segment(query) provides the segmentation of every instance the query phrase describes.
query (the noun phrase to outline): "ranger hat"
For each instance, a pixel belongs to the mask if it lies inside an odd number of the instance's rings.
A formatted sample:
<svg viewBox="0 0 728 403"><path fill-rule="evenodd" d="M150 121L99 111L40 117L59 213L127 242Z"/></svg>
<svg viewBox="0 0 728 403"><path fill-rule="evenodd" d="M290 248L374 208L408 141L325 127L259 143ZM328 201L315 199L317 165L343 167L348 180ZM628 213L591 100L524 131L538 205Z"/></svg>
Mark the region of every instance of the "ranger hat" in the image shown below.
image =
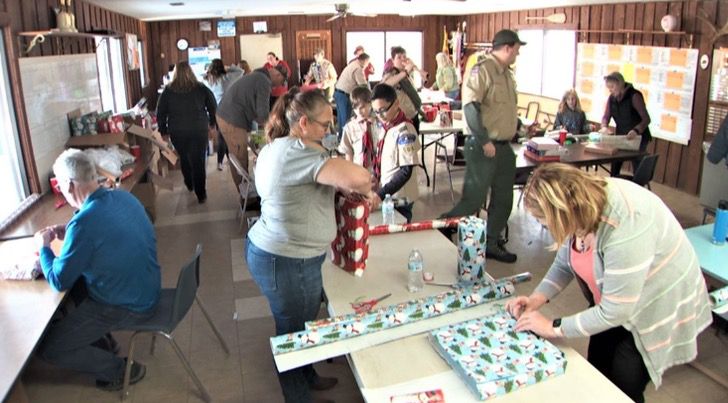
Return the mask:
<svg viewBox="0 0 728 403"><path fill-rule="evenodd" d="M518 43L522 45L526 45L526 42L521 41L516 32L511 30L505 29L496 33L493 39L492 43L493 47L501 45L514 45Z"/></svg>

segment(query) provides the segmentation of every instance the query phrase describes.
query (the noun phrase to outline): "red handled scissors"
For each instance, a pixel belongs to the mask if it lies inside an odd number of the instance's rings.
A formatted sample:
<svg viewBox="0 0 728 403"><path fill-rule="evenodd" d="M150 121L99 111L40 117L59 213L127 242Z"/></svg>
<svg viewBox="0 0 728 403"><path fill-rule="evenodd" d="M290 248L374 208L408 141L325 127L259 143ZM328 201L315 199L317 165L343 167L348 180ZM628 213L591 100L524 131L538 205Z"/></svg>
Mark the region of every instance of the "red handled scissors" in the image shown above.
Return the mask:
<svg viewBox="0 0 728 403"><path fill-rule="evenodd" d="M350 303L351 306L357 314L366 313L372 310L376 304L385 299L391 296L391 292L381 297L367 301L359 302L354 302Z"/></svg>

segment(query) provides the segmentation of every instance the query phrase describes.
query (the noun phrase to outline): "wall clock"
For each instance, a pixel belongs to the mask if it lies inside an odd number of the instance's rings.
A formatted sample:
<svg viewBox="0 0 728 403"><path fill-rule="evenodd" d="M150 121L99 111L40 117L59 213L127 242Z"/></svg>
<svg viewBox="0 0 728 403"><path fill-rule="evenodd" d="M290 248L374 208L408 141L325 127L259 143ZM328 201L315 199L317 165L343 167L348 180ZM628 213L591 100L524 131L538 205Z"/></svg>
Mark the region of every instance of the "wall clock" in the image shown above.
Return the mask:
<svg viewBox="0 0 728 403"><path fill-rule="evenodd" d="M186 38L179 38L176 44L178 50L183 51L187 50L189 44Z"/></svg>

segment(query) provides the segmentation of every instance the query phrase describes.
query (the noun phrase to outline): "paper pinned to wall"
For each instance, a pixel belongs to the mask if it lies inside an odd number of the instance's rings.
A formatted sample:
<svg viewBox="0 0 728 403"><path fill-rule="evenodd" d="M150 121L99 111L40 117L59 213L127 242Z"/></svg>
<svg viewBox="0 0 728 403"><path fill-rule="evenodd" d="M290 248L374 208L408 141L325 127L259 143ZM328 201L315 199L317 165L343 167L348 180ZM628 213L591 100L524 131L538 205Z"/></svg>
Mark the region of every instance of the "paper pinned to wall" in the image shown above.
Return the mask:
<svg viewBox="0 0 728 403"><path fill-rule="evenodd" d="M692 122L692 112L698 53L698 49L686 49L605 44L588 44L580 43L577 47L577 74L576 81L581 88L580 95L582 106L590 120L600 121L609 95L605 85L603 77L613 71L618 71L643 94L648 111L653 122L650 126L651 136L686 145L690 138ZM593 82L593 87L585 86L584 82Z"/></svg>

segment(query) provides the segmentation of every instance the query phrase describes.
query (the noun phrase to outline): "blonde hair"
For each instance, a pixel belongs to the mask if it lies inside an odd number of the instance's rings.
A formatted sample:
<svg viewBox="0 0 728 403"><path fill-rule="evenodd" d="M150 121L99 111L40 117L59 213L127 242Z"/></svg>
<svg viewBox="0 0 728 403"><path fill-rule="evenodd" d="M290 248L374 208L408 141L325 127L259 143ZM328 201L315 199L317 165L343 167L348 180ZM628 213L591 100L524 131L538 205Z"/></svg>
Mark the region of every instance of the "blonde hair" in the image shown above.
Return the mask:
<svg viewBox="0 0 728 403"><path fill-rule="evenodd" d="M595 231L602 219L602 213L607 203L606 180L602 177L593 175L569 165L561 163L553 163L543 165L536 169L529 180L524 192L524 204L529 213L541 221L547 226L553 237L555 242L549 249L555 250L569 238L574 235L582 236Z"/></svg>
<svg viewBox="0 0 728 403"><path fill-rule="evenodd" d="M570 95L574 95L576 102L574 111L578 112L582 112L582 107L576 90L572 88L566 91L562 97L560 104L559 102L558 111L560 113L564 113L568 107L567 100Z"/></svg>
<svg viewBox="0 0 728 403"><path fill-rule="evenodd" d="M449 66L451 64L450 61L449 57L446 53L442 52L438 52L435 57L437 64L438 68L441 68Z"/></svg>

